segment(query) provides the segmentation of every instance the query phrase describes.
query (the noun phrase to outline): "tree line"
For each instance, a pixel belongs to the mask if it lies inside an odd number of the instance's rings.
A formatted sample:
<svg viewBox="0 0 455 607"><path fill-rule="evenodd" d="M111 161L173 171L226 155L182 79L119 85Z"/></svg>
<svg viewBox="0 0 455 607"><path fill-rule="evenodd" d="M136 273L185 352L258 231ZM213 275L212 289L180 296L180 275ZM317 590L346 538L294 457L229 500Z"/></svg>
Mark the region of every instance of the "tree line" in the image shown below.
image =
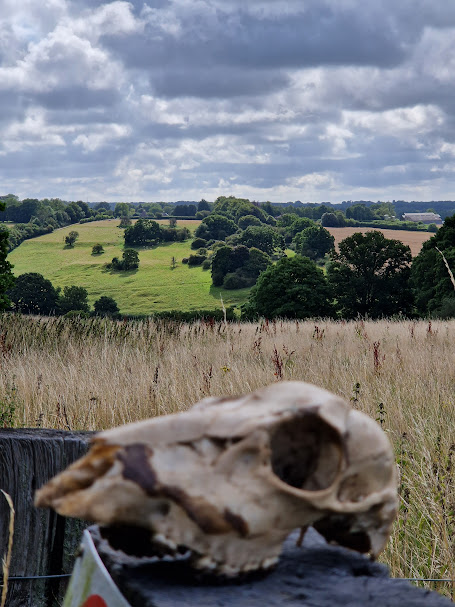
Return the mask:
<svg viewBox="0 0 455 607"><path fill-rule="evenodd" d="M260 204L239 198L222 196L202 212L206 213L197 229L191 246L195 253L185 260L190 265L200 265L211 271L213 285L231 289L252 287L249 299L241 311L245 319L259 316L305 318L316 315L343 318L395 316L455 316L455 282L449 268L455 267L455 216L447 218L443 226L423 246L419 255L412 261L409 247L394 239L386 239L381 232L357 233L341 242L337 253L334 247L334 239L321 222L327 211L324 204L312 207L313 218L307 217L308 209L298 208L293 212L278 214L271 203ZM71 287L72 291L56 291L50 298L52 305L40 307L26 303L20 293L27 290L22 280L14 284L11 269L6 259L8 231L0 232L3 261L0 269L2 280L0 285L2 309L8 309L12 302L14 309L36 313L66 313L76 310L88 312L79 287ZM167 227L150 219L140 218L134 224L124 221L124 259L112 259L111 269L118 270L137 268L139 259L135 248L156 246L165 241L185 240L191 236L187 228L179 228L175 220ZM27 276L28 281L37 280L36 276Z"/></svg>

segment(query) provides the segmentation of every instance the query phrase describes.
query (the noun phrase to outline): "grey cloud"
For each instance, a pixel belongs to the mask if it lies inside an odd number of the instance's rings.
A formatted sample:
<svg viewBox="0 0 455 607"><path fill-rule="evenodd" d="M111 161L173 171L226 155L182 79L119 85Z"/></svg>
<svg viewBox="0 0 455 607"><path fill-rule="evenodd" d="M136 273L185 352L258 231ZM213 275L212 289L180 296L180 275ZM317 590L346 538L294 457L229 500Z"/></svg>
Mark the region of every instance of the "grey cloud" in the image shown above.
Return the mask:
<svg viewBox="0 0 455 607"><path fill-rule="evenodd" d="M135 191L142 200L150 197L150 183L161 192L181 192L178 198L185 199L187 191L217 189L220 179L237 187L264 192L264 198L307 199L304 176L329 176L338 184L336 193L317 185L323 199L344 199L355 189L370 188L380 198L382 188L397 188L396 199L408 184L438 183L452 193L455 152L449 144L455 142L454 88L450 62L454 53L451 28L455 28L455 4L442 0L388 0L378 3L350 0L200 0L182 3L171 0L135 1L111 8L108 27L96 25L104 0L67 0L55 14L49 8L27 40L27 28L15 38L9 15L0 33L0 58L18 69L0 80L0 122L3 133L9 133L12 149L0 158L0 180L23 197L53 195L76 199L78 188L109 193ZM115 16L129 15L135 15L126 28L116 27ZM420 116L401 117L394 110L422 108ZM130 189L131 169L145 177ZM35 191L19 192L21 182L35 186ZM81 31L81 19L87 20L87 32ZM99 37L102 30L119 33ZM160 175L165 173L167 181L160 184Z"/></svg>
<svg viewBox="0 0 455 607"><path fill-rule="evenodd" d="M120 99L120 92L115 90L102 90L90 89L81 85L76 85L72 87L67 86L49 91L38 93L30 96L35 102L50 110L63 109L69 112L75 109L85 109L101 107L107 111L118 103Z"/></svg>
<svg viewBox="0 0 455 607"><path fill-rule="evenodd" d="M290 82L289 76L284 73L269 70L265 73L258 70L237 70L230 68L222 69L218 67L202 68L197 67L193 69L174 69L171 73L163 71L151 76L152 90L159 96L174 98L184 96L190 96L206 98L225 98L243 96L257 96L265 93L269 93L287 86Z"/></svg>
<svg viewBox="0 0 455 607"><path fill-rule="evenodd" d="M110 36L103 37L103 43L123 57L131 66L143 68L161 66L164 70L174 66L230 66L253 68L285 68L308 67L324 64L341 65L367 65L390 66L401 62L406 54L405 43L418 34L394 31L385 20L379 24L374 20L364 20L358 11L337 12L323 3L311 6L306 12L280 18L266 18L260 19L242 11L231 13L218 11L216 18L207 18L201 13L189 14L179 20L182 33L178 38L153 24L147 27L143 36L139 36L133 41Z"/></svg>

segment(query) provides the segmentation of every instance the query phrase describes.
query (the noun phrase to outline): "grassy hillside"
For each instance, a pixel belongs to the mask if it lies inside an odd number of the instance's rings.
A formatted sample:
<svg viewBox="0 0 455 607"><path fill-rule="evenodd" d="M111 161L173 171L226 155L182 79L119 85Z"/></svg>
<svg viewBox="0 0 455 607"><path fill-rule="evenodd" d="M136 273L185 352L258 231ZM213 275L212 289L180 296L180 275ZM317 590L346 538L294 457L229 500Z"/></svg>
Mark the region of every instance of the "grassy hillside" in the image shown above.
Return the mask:
<svg viewBox="0 0 455 607"><path fill-rule="evenodd" d="M63 228L46 235L26 241L10 253L8 259L14 266L14 274L19 275L28 272L39 272L56 286L76 285L86 287L91 304L102 295L111 296L116 300L122 313L129 314L149 314L155 311L178 309L184 311L199 309L212 309L221 307L220 294L226 306L240 304L247 299L248 289L232 291L212 287L210 271L205 271L200 267L191 268L181 263L182 258L187 257L192 253L189 240L183 243L167 243L151 249L139 249L140 265L138 270L126 272L109 272L103 267L115 257L121 258L123 250L123 230L118 228L119 220L106 220ZM75 230L80 234L74 248L64 248L64 238L71 230ZM103 245L105 253L95 256L91 254L92 248L97 242ZM178 227L188 226L193 232L199 221L178 221ZM172 256L177 260L177 268L171 269Z"/></svg>

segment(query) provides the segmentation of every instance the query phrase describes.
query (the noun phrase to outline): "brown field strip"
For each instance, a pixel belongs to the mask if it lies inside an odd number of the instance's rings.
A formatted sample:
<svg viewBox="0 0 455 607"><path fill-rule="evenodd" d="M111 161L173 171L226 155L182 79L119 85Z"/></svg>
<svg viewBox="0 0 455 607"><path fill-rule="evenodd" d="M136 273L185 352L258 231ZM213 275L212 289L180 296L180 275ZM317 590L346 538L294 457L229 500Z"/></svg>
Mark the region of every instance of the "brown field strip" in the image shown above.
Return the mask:
<svg viewBox="0 0 455 607"><path fill-rule="evenodd" d="M410 247L413 258L419 253L423 243L430 238L433 234L429 232L398 230L382 229L380 230L386 238L391 239L399 240ZM354 227L331 227L327 230L335 237L335 245L337 249L340 241L358 232L364 233L375 230L379 228L361 227L358 228Z"/></svg>

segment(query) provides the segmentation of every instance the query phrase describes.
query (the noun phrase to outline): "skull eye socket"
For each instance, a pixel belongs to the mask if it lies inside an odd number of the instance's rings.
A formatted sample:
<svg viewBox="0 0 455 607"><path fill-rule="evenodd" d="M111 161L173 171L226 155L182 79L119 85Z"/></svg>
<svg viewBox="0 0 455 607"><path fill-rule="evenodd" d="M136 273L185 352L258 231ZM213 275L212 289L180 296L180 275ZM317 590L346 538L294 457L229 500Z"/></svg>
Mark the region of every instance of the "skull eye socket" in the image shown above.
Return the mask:
<svg viewBox="0 0 455 607"><path fill-rule="evenodd" d="M329 488L335 480L339 471L342 455L342 446L339 434L316 414L309 412L303 412L303 414L286 421L276 427L271 437L270 443L272 454L271 459L272 469L281 481L295 488L311 491L316 491Z"/></svg>

